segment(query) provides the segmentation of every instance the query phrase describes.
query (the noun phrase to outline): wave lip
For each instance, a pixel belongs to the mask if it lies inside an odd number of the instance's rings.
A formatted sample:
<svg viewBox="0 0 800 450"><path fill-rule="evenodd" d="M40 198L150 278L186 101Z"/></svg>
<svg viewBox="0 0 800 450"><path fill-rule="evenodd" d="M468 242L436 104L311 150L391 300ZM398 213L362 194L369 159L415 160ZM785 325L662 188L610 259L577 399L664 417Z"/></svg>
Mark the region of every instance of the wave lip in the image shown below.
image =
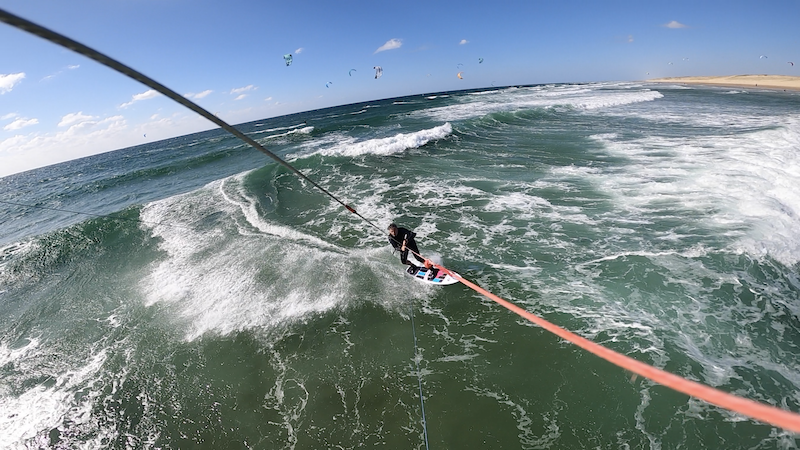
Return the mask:
<svg viewBox="0 0 800 450"><path fill-rule="evenodd" d="M276 134L263 137L262 139L273 139L293 135L298 134L305 135L309 135L314 130L314 126L303 126L305 127L292 129L283 133ZM271 130L263 130L256 133L265 133Z"/></svg>
<svg viewBox="0 0 800 450"><path fill-rule="evenodd" d="M660 92L648 89L603 89L603 85L587 85L575 86L566 85L562 86L538 86L525 89L508 89L501 91L485 91L484 95L470 94L455 104L421 110L414 113L420 116L439 121L467 120L499 112L512 112L533 109L546 109L564 107L587 111L653 101L664 97Z"/></svg>
<svg viewBox="0 0 800 450"><path fill-rule="evenodd" d="M266 129L258 131L252 132L250 133L263 133L277 131L291 130L306 127L306 122L302 122L302 123L294 125L289 126L277 127ZM255 127L259 127L263 126L263 124L256 124Z"/></svg>
<svg viewBox="0 0 800 450"><path fill-rule="evenodd" d="M320 150L314 153L325 156L342 156L353 157L369 154L386 156L402 152L408 149L418 148L424 146L429 142L445 138L452 133L452 127L450 123L445 124L429 129L422 130L412 133L399 133L391 137L367 140L360 142L356 142L352 139L336 144L332 147Z"/></svg>

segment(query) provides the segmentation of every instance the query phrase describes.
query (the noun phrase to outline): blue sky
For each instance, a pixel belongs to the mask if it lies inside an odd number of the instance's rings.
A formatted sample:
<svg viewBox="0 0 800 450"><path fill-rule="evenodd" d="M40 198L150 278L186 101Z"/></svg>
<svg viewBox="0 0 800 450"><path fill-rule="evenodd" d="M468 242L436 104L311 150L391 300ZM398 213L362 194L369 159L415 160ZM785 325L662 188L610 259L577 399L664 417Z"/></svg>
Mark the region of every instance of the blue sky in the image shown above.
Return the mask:
<svg viewBox="0 0 800 450"><path fill-rule="evenodd" d="M152 77L233 124L319 108L376 99L449 90L520 84L634 80L670 76L753 74L758 73L800 75L800 0L747 2L664 1L660 2L536 1L332 1L89 0L0 0L1 8L84 43ZM0 26L0 176L80 157L213 128L212 124L162 96L152 96L146 87L81 56L1 23ZM373 66L383 66L383 77L375 80ZM293 65L286 67L282 55L293 53Z"/></svg>

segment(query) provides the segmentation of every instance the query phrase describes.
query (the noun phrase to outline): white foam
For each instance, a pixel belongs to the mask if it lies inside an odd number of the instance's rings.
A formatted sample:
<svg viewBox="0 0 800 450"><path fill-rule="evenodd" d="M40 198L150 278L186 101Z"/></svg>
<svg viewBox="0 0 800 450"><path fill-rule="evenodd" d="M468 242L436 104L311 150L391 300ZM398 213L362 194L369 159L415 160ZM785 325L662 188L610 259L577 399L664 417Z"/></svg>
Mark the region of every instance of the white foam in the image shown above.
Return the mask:
<svg viewBox="0 0 800 450"><path fill-rule="evenodd" d="M492 90L475 92L468 93L468 95L476 95L474 96L488 95L500 93L501 91L497 89Z"/></svg>
<svg viewBox="0 0 800 450"><path fill-rule="evenodd" d="M473 392L477 395L487 398L492 399L498 403L499 407L509 412L516 422L516 427L519 432L518 437L521 447L526 448L550 448L557 442L561 435L560 429L556 420L552 419L547 412L536 418L535 426L534 421L520 400L513 399L507 394L503 392L496 392L492 389L481 387L470 386L465 390ZM543 433L537 433L532 430L532 425L538 428L543 428Z"/></svg>
<svg viewBox="0 0 800 450"><path fill-rule="evenodd" d="M10 284L17 280L25 279L29 276L25 273L20 273L13 270L9 270L9 266L16 258L21 257L37 247L34 240L30 240L25 242L13 243L0 248L0 283L5 284ZM1 293L6 293L4 289Z"/></svg>
<svg viewBox="0 0 800 450"><path fill-rule="evenodd" d="M777 124L772 118L772 128L721 136L703 137L649 137L621 142L616 135L597 135L593 137L612 153L629 158L631 162L628 172L611 174L587 173L586 177L593 181L625 209L634 212L656 202L670 201L687 209L694 210L706 226L726 231L741 230L745 233L730 249L736 252L746 252L758 258L768 255L788 266L800 263L800 238L795 231L800 227L800 155L800 116L783 117ZM756 118L748 122L738 118L739 126L758 126L764 119ZM706 117L696 117L692 119L708 125Z"/></svg>
<svg viewBox="0 0 800 450"><path fill-rule="evenodd" d="M256 212L256 201L248 196L242 182L244 173L208 185L194 192L147 204L142 212L144 223L159 240L159 247L166 254L163 259L153 264L140 286L147 306L163 305L175 314L176 321L183 323L186 340L193 340L206 333L226 334L246 329L255 329L271 332L316 314L345 306L351 299L351 271L329 270L341 266L342 257L350 261L350 266L362 276L369 274L376 278L376 290L383 293L378 297L390 307L394 303L403 301L408 294L395 285L402 283L403 275L396 270L396 262L388 260L389 252L382 248L373 250L345 250L321 239L271 222ZM202 222L203 217L220 217L220 223L205 227L193 224ZM386 278L382 272L395 273L394 277ZM418 295L430 295L421 290Z"/></svg>
<svg viewBox="0 0 800 450"><path fill-rule="evenodd" d="M304 122L299 124L291 126L281 127L272 128L258 131L253 133L261 133L277 131L290 130L301 128L305 128L306 127L306 123ZM263 126L263 124L257 124L254 126L258 127Z"/></svg>
<svg viewBox="0 0 800 450"><path fill-rule="evenodd" d="M435 359L438 362L463 362L471 360L479 356L478 354L465 354L461 355L451 355Z"/></svg>
<svg viewBox="0 0 800 450"><path fill-rule="evenodd" d="M329 142L333 145L326 145L320 141L313 144L315 148L313 153L328 156L343 156L352 157L370 154L386 156L402 152L406 150L422 147L429 142L444 138L452 133L452 127L448 122L443 125L411 133L399 133L390 137L374 139L358 142L355 138L340 135L337 137L329 136ZM292 155L296 157L301 155Z"/></svg>
<svg viewBox="0 0 800 450"><path fill-rule="evenodd" d="M70 423L77 425L88 422L91 418L90 411L94 399L92 395L81 396L75 395L79 390L90 385L92 380L100 370L107 357L105 349L93 355L84 366L64 370L48 379L53 382L48 386L43 383L28 389L18 395L6 391L0 392L0 430L0 448L18 448L45 447L50 445L47 431L57 427L64 421L65 416L69 416ZM28 354L37 347L29 345L24 348L24 353L30 357L35 357Z"/></svg>
<svg viewBox="0 0 800 450"><path fill-rule="evenodd" d="M4 343L0 344L0 367L1 367L14 362L21 358L29 356L33 352L39 347L40 341L38 338L29 339L27 344L19 348L13 349Z"/></svg>
<svg viewBox="0 0 800 450"><path fill-rule="evenodd" d="M441 121L454 121L480 117L497 112L510 112L533 109L545 109L557 107L569 107L581 110L591 110L651 101L664 97L660 92L644 88L623 90L619 89L608 89L605 85L576 85L540 86L523 89L505 89L494 95L460 96L458 104L422 110L412 113Z"/></svg>
<svg viewBox="0 0 800 450"><path fill-rule="evenodd" d="M292 129L283 133L276 134L263 137L259 138L262 140L266 140L275 139L292 135L302 134L305 135L311 134L315 128L312 126L306 126L301 128L296 129ZM265 130L259 133L268 132L270 130Z"/></svg>
<svg viewBox="0 0 800 450"><path fill-rule="evenodd" d="M266 402L265 406L278 412L283 420L280 424L286 431L287 448L293 450L297 444L298 434L296 430L302 422L302 417L310 396L301 374L292 372L278 352L272 352L273 367L277 373L277 378L273 387L265 397Z"/></svg>
<svg viewBox="0 0 800 450"><path fill-rule="evenodd" d="M497 212L511 210L515 211L519 214L521 218L533 216L537 210L544 208L552 208L551 202L541 197L527 194L523 192L509 192L509 193L493 196L485 209L487 211Z"/></svg>

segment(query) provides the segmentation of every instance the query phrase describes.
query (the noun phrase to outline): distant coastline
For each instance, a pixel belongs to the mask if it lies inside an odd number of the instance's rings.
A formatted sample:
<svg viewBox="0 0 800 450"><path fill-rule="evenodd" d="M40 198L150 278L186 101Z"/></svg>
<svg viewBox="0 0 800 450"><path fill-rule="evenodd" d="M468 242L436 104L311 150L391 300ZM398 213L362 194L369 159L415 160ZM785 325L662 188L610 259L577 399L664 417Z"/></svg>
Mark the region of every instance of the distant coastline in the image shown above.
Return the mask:
<svg viewBox="0 0 800 450"><path fill-rule="evenodd" d="M788 90L800 90L800 76L770 75L735 75L731 76L709 76L687 77L674 77L651 79L646 81L653 82L664 83L693 84L719 86L741 87L750 88Z"/></svg>

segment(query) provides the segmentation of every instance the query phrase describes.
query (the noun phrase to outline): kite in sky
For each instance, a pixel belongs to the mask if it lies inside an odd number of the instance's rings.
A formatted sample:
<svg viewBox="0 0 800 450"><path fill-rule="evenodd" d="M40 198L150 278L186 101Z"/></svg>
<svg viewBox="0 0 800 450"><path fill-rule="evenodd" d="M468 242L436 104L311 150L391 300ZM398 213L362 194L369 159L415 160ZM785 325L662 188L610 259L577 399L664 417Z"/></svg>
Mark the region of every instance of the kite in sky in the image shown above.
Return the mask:
<svg viewBox="0 0 800 450"><path fill-rule="evenodd" d="M349 76L352 76L352 73L356 71L356 69L351 69L349 72Z"/></svg>
<svg viewBox="0 0 800 450"><path fill-rule="evenodd" d="M381 66L374 66L374 68L376 71L375 75L375 79L377 79L381 77L383 71Z"/></svg>
<svg viewBox="0 0 800 450"><path fill-rule="evenodd" d="M462 75L460 75L464 72L459 72L457 75L457 76L459 79L463 79Z"/></svg>
<svg viewBox="0 0 800 450"><path fill-rule="evenodd" d="M287 54L283 56L286 66L290 66L292 64L293 58L291 54Z"/></svg>

